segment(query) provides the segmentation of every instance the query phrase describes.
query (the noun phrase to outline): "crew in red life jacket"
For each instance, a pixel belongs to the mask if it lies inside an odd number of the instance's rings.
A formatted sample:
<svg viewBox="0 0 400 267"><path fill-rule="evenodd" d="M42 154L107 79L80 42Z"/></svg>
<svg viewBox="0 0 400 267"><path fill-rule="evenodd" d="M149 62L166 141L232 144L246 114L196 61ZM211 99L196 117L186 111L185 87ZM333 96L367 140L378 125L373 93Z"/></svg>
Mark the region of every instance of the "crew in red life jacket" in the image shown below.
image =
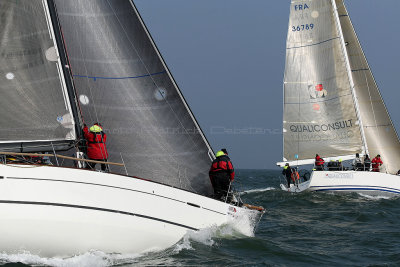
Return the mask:
<svg viewBox="0 0 400 267"><path fill-rule="evenodd" d="M371 164L372 162L372 171L374 172L378 172L380 171L379 169L379 165L380 167L383 163L381 159L379 154L372 160Z"/></svg>
<svg viewBox="0 0 400 267"><path fill-rule="evenodd" d="M89 159L94 160L107 162L108 156L109 156L107 150L106 145L106 141L107 137L102 128L100 123L96 123L89 128L85 124L83 129L85 138L87 142L87 155ZM89 169L95 169L96 163L87 162ZM105 164L101 164L102 171L108 171L108 166Z"/></svg>
<svg viewBox="0 0 400 267"><path fill-rule="evenodd" d="M233 182L235 173L234 174L234 169L229 157L228 157L226 149L216 152L216 159L213 161L209 172L209 176L214 190L214 198L219 199L227 195L231 182Z"/></svg>
<svg viewBox="0 0 400 267"><path fill-rule="evenodd" d="M317 153L315 159L315 164L316 170L323 170L324 168L324 161Z"/></svg>

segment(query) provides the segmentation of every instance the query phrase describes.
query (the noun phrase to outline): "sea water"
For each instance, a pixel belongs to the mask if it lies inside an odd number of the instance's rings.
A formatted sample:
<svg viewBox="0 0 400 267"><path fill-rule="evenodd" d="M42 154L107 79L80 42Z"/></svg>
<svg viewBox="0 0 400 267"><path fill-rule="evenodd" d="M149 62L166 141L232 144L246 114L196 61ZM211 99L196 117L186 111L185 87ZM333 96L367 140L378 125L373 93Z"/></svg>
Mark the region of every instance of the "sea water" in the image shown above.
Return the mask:
<svg viewBox="0 0 400 267"><path fill-rule="evenodd" d="M135 266L164 265L176 266L199 265L225 266L229 265L246 266L276 265L281 266L305 266L316 265L333 266L400 265L400 198L383 198L357 194L339 195L328 193L311 193L291 194L280 189L280 170L238 170L235 188L242 191L241 197L246 203L264 206L267 210L253 235L248 233L250 228L246 221L235 221L220 227L212 227L196 232L189 231L185 237L173 246L163 251L141 255L131 254L107 254L100 251L90 251L84 254L68 258L44 258L25 252L14 254L0 253L0 264L14 265L18 262L29 266ZM247 228L245 232L239 230Z"/></svg>

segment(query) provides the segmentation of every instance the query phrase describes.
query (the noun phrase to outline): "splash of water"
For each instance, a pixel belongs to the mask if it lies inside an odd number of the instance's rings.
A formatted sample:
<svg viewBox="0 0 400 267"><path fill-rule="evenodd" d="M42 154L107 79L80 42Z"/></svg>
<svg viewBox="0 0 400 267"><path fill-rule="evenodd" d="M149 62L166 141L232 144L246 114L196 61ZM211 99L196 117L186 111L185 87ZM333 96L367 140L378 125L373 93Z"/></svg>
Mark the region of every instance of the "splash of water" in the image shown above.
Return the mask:
<svg viewBox="0 0 400 267"><path fill-rule="evenodd" d="M183 250L192 250L194 249L192 245L193 242L199 243L210 247L218 244L218 239L238 239L243 238L254 237L256 227L260 219L261 213L245 209L241 209L237 211L237 215L233 216L229 218L228 223L220 226L216 226L216 225L196 231L188 231L181 241L177 243L174 247L173 252L178 253Z"/></svg>
<svg viewBox="0 0 400 267"><path fill-rule="evenodd" d="M67 258L59 258L55 257L51 258L47 258L32 254L28 251L25 251L14 254L10 254L0 253L0 263L19 262L29 265L36 266L41 266L70 267L80 266L81 267L93 267L91 266L103 267L130 262L134 259L140 256L136 254L109 254L99 251L90 251L84 254L71 257Z"/></svg>

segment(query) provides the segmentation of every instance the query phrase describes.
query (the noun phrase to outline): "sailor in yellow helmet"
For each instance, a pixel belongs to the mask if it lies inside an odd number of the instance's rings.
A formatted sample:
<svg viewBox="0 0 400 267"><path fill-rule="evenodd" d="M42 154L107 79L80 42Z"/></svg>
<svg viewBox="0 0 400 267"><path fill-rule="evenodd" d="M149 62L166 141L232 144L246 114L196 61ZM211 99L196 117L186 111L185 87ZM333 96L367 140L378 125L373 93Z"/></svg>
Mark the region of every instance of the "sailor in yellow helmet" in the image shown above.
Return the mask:
<svg viewBox="0 0 400 267"><path fill-rule="evenodd" d="M214 197L217 199L222 199L226 196L228 196L228 192L230 188L230 186L234 179L234 175L235 175L233 166L226 149L222 149L216 153L216 159L212 163L209 173L210 179L213 186L214 192Z"/></svg>
<svg viewBox="0 0 400 267"><path fill-rule="evenodd" d="M291 180L292 174L292 169L289 164L290 163L286 163L284 167L283 166L282 174L285 175L285 176L287 180L288 190L290 187Z"/></svg>
<svg viewBox="0 0 400 267"><path fill-rule="evenodd" d="M94 160L107 162L108 156L108 152L106 146L107 135L103 131L103 129L100 123L96 123L89 128L85 124L83 129L85 138L87 142L87 154L88 158ZM88 168L95 169L96 163L92 163L88 162ZM101 164L101 169L104 171L108 171L107 164Z"/></svg>

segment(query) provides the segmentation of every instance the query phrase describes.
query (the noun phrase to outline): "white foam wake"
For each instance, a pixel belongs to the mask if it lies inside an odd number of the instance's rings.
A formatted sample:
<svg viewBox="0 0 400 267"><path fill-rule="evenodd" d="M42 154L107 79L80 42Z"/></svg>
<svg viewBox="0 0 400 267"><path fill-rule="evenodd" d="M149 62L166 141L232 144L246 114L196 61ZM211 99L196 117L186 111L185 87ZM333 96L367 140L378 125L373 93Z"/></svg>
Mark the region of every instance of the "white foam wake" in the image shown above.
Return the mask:
<svg viewBox="0 0 400 267"><path fill-rule="evenodd" d="M248 194L262 192L274 190L276 190L276 188L274 187L266 187L268 188L264 188L256 189L246 190L242 192L240 192L241 196L243 194Z"/></svg>
<svg viewBox="0 0 400 267"><path fill-rule="evenodd" d="M51 258L47 258L32 254L28 252L22 252L15 254L10 254L0 253L0 263L13 262L13 263L20 262L29 265L33 265L63 267L73 267L77 266L84 267L90 267L94 266L101 267L110 266L127 262L130 262L134 259L140 256L135 254L127 254L123 255L119 254L107 254L103 252L99 251L91 251L84 254L68 258L59 258L55 257Z"/></svg>

